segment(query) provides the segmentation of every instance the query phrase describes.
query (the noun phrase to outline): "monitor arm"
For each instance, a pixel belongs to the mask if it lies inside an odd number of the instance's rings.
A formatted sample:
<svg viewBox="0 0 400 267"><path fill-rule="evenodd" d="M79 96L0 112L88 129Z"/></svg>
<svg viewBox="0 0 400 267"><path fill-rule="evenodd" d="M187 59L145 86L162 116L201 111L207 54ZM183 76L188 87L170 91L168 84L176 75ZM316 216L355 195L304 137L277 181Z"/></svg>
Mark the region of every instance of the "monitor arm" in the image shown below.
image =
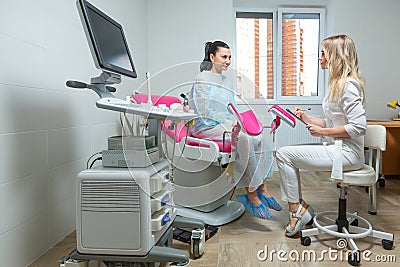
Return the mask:
<svg viewBox="0 0 400 267"><path fill-rule="evenodd" d="M121 81L121 77L120 75L102 71L101 75L100 76L91 78L91 84L87 84L83 82L75 81L70 80L66 82L67 87L78 88L87 88L92 90L96 92L100 98L111 97L111 98L115 98L115 96L109 92L114 92L117 90L113 87L107 85L112 84L119 84Z"/></svg>
<svg viewBox="0 0 400 267"><path fill-rule="evenodd" d="M121 77L119 74L109 73L111 72L101 71L103 72L99 75L101 76L91 78L91 84L101 85L110 84L117 84L121 83Z"/></svg>

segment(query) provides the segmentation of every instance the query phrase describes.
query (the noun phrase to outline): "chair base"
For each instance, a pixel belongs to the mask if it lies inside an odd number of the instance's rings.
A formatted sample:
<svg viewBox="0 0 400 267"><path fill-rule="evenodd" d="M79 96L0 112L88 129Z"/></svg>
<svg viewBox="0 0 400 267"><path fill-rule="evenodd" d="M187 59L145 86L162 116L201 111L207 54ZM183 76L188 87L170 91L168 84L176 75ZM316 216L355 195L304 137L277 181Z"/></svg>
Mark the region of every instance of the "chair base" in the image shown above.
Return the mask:
<svg viewBox="0 0 400 267"><path fill-rule="evenodd" d="M337 242L338 249L343 249L348 245L352 252L353 253L349 254L348 261L351 265L355 266L360 263L360 251L353 239L362 238L369 236L382 239L382 245L384 249L389 250L393 248L394 235L390 233L374 230L372 229L372 225L364 218L356 214L358 213L347 213L348 228L342 227L341 231L338 231L338 222L328 217L324 217L327 215L337 215L338 211L328 211L324 212L321 212L315 215L313 222L315 228L301 230L301 244L308 247L311 243L311 236L316 236L325 233L340 238ZM319 222L323 220L333 224L327 225L323 225ZM359 227L357 223L361 222L367 227Z"/></svg>
<svg viewBox="0 0 400 267"><path fill-rule="evenodd" d="M177 215L188 218L192 218L202 220L205 224L214 226L218 226L226 224L231 222L239 218L245 211L243 204L235 201L229 201L225 204L216 209L210 212L204 212L197 210L185 207L180 206L176 206L177 210Z"/></svg>

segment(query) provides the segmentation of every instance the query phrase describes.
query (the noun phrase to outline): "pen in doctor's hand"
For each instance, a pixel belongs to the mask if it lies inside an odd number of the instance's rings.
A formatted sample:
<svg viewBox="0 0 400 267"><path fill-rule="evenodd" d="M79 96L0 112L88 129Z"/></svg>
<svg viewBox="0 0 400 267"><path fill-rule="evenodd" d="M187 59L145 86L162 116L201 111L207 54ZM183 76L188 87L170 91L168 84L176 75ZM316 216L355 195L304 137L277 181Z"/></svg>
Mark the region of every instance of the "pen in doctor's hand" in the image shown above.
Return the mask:
<svg viewBox="0 0 400 267"><path fill-rule="evenodd" d="M303 109L300 109L300 111L307 111L311 110L311 107Z"/></svg>

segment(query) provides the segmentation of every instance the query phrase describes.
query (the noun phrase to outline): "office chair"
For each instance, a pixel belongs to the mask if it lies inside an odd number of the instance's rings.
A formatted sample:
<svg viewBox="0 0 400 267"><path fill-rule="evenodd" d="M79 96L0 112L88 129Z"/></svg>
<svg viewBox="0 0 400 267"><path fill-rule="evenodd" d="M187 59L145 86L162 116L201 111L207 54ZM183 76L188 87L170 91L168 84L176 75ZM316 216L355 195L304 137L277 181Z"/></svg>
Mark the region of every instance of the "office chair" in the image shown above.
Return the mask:
<svg viewBox="0 0 400 267"><path fill-rule="evenodd" d="M393 248L394 234L383 232L372 229L372 225L367 220L355 213L350 213L346 212L346 196L348 186L369 186L369 212L376 215L376 185L379 175L381 154L386 148L386 127L379 125L368 125L364 140L364 146L369 149L368 164L364 164L363 168L359 170L342 172L342 180L339 180L338 185L340 192L338 211L327 211L316 214L313 220L315 228L309 229L303 229L301 232L301 244L308 247L311 243L311 236L315 236L325 233L346 240L345 244L349 245L352 251L348 256L348 261L351 265L355 266L360 263L360 257L361 253L353 239L369 236L382 239L382 245L384 249L389 250ZM338 216L336 221L326 215L331 215ZM367 227L358 227L359 221ZM329 222L330 226L322 222Z"/></svg>

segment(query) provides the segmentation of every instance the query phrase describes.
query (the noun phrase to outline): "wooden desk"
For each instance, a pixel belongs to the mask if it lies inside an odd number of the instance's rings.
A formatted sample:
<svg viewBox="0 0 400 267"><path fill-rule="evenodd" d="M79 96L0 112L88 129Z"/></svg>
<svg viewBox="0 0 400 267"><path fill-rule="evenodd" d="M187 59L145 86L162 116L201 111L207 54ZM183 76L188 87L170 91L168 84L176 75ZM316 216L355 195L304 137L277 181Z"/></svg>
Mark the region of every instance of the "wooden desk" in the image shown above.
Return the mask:
<svg viewBox="0 0 400 267"><path fill-rule="evenodd" d="M383 152L382 157L382 169L381 173L384 175L400 175L400 121L385 121L373 120L369 120L366 122L370 125L377 124L385 126L387 131L386 142L386 151Z"/></svg>

